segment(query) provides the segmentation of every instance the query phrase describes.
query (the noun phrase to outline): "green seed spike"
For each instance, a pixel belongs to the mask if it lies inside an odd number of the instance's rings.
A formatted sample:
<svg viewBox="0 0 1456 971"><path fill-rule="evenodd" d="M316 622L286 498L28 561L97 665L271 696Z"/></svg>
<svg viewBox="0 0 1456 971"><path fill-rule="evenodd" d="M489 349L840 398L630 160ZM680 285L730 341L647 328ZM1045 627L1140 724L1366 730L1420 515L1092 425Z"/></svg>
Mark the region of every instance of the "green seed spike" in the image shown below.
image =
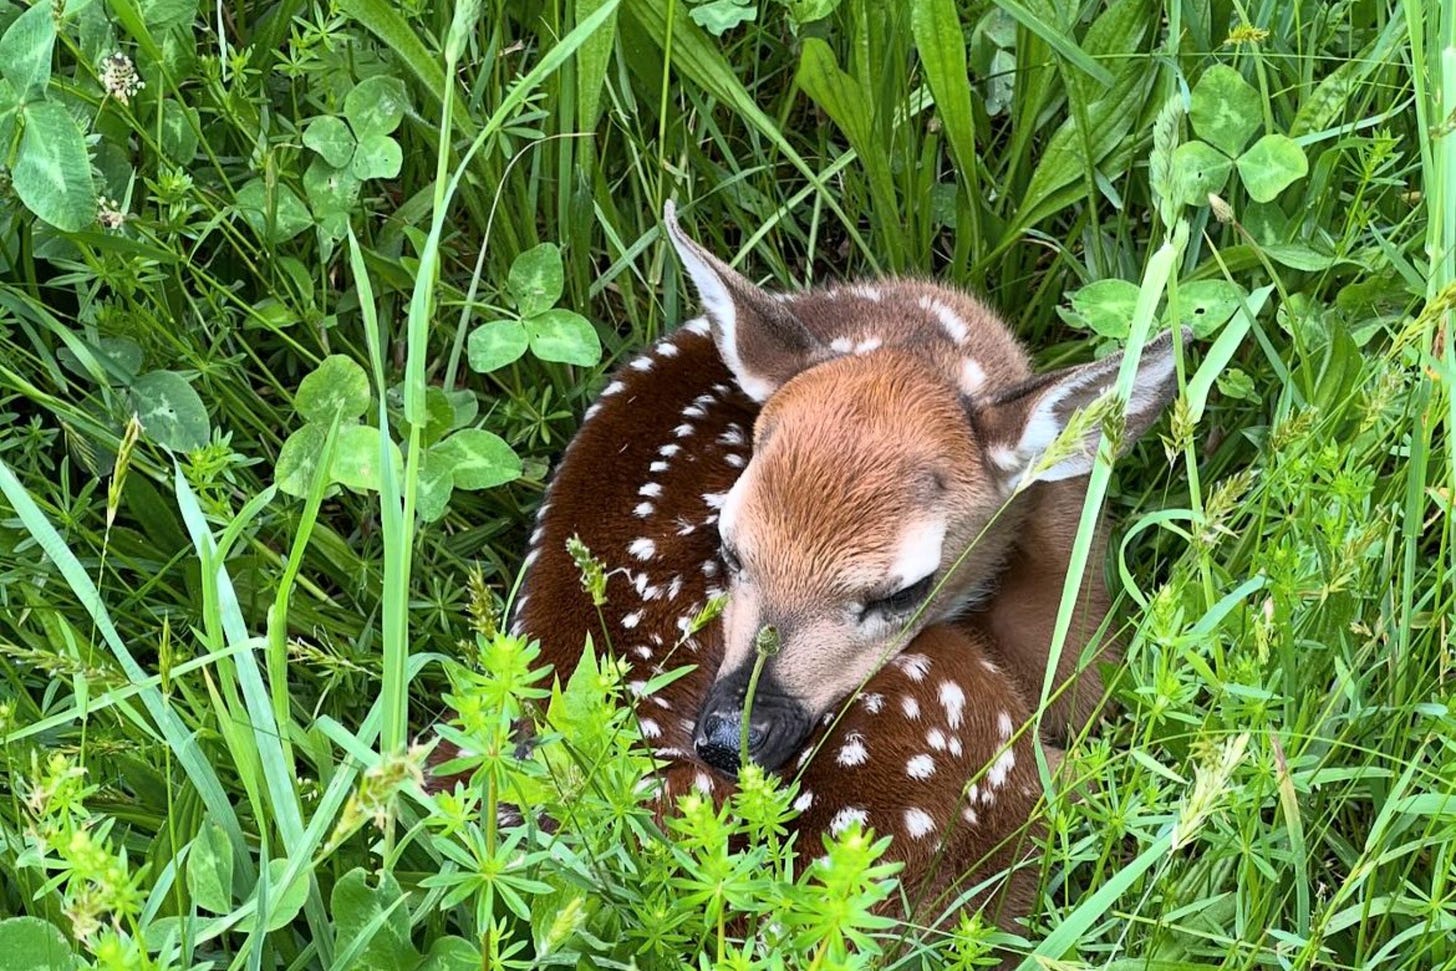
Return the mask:
<svg viewBox="0 0 1456 971"><path fill-rule="evenodd" d="M757 654L764 657L771 657L777 655L782 647L780 635L775 625L770 624L762 627L758 632L755 638L754 645Z"/></svg>

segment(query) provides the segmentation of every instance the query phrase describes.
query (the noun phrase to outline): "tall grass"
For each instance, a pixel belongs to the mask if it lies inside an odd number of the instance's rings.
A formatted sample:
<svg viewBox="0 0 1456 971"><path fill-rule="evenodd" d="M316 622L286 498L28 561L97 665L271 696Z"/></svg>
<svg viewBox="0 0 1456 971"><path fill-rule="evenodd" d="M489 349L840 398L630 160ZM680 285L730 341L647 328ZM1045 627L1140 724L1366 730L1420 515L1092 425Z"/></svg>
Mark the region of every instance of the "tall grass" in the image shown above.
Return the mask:
<svg viewBox="0 0 1456 971"><path fill-rule="evenodd" d="M35 195L12 148L0 209L0 919L0 950L25 967L271 967L975 967L993 941L1030 967L1456 968L1456 714L1452 708L1453 309L1456 296L1456 3L1054 3L591 0L431 5L285 0L218 7L115 0L66 5L36 100L59 104L89 135L90 180L110 223L63 231L69 200ZM1128 648L1112 686L1113 716L1068 752L1075 786L1049 792L1039 908L1018 940L969 920L935 932L868 912L898 892L857 834L829 848L840 878L790 872L788 793L751 777L727 813L692 804L665 840L635 789L647 769L609 665L587 666L551 704L554 733L535 762L507 758L510 718L548 689L529 649L497 633L548 467L615 358L674 325L691 307L657 224L664 199L690 205L707 244L760 279L788 287L861 273L926 273L983 291L1049 366L1141 342L1167 319L1188 319L1202 338L1181 364L1185 391L1162 438L1095 472L1073 571L1106 570L1120 596L1114 620ZM1199 181L1188 145L1210 138L1197 91L1215 64L1233 68L1255 94L1247 140L1287 135L1308 167L1265 198L1255 157L1215 186ZM481 322L533 318L519 294L545 243L560 246L560 306L589 316L605 353L596 366L536 346L504 365L477 370ZM478 791L429 800L418 790L419 734L442 715L448 692L477 757ZM375 104L350 106L355 83L381 75L403 84L402 120L364 147ZM364 403L314 412L303 379L339 355ZM15 55L0 70L0 143L15 145L47 117L12 105ZM557 832L496 826L501 804L536 805L563 824ZM1096 507L1119 523L1110 563L1087 559ZM501 454L442 444L464 428L500 437L521 466ZM121 98L104 59L123 51L146 85ZM289 467L284 444L315 422L310 460ZM316 147L342 124L351 139L342 169ZM755 15L714 36L728 7Z"/></svg>

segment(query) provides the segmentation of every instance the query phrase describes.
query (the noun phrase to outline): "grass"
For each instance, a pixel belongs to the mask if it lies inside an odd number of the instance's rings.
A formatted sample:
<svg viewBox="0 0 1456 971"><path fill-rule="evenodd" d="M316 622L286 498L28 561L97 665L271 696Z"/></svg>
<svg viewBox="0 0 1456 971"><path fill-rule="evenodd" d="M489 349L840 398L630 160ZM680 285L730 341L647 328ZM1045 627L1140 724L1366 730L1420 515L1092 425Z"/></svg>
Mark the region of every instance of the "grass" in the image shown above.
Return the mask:
<svg viewBox="0 0 1456 971"><path fill-rule="evenodd" d="M1456 3L1103 3L816 0L488 0L456 6L291 0L201 7L158 0L82 0L51 17L0 9L0 554L0 952L17 968L681 967L978 967L991 941L1009 945L1027 968L1456 968L1456 723L1452 678L1456 254ZM505 758L509 717L549 688L527 647L497 635L492 617L511 592L546 470L615 359L672 327L692 306L657 219L674 197L707 245L775 286L875 273L929 273L985 292L1048 367L1144 339L1161 317L1184 316L1201 332L1165 432L1092 480L1119 528L1108 570L1128 651L1112 689L1116 715L1069 752L1081 795L1051 794L1039 909L1018 941L967 920L933 932L870 912L899 892L860 833L830 847L834 872L793 876L781 832L791 794L752 777L727 813L690 804L666 842L634 789L646 769L609 665L584 667L551 703L553 733L533 763ZM426 799L412 742L449 704L481 759L472 793ZM500 803L536 805L563 822L557 834L495 824ZM493 345L501 320L524 344Z"/></svg>

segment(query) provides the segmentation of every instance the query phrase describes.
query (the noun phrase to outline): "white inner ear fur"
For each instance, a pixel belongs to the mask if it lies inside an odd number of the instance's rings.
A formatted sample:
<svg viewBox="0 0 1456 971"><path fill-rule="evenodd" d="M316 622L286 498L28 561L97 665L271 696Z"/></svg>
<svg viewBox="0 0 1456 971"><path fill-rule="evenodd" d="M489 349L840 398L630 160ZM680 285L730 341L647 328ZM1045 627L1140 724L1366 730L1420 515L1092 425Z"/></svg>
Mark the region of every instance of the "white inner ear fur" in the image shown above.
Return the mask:
<svg viewBox="0 0 1456 971"><path fill-rule="evenodd" d="M934 573L940 566L946 532L945 520L926 520L911 526L902 533L896 547L888 574L894 588L898 590L917 582Z"/></svg>
<svg viewBox="0 0 1456 971"><path fill-rule="evenodd" d="M1029 417L1012 456L1005 450L992 454L993 461L1016 476L1035 463L1065 429L1065 423L1057 418L1055 410L1067 397L1097 383L1105 385L1096 393L1088 397L1089 404L1112 386L1118 371L1105 366L1090 365L1084 372L1075 374L1050 389L1038 400ZM1143 415L1161 405L1160 391L1172 375L1174 359L1170 348L1149 351L1140 358L1131 394L1124 413L1129 417ZM1092 468L1096 452L1089 449L1070 456L1038 474L1038 481L1055 481L1084 474Z"/></svg>
<svg viewBox="0 0 1456 971"><path fill-rule="evenodd" d="M766 401L776 388L773 383L748 371L744 365L736 345L737 329L736 305L727 287L716 269L698 255L694 248L679 240L678 232L671 232L669 236L697 291L704 311L713 325L713 335L723 361L733 374L744 393L757 402Z"/></svg>

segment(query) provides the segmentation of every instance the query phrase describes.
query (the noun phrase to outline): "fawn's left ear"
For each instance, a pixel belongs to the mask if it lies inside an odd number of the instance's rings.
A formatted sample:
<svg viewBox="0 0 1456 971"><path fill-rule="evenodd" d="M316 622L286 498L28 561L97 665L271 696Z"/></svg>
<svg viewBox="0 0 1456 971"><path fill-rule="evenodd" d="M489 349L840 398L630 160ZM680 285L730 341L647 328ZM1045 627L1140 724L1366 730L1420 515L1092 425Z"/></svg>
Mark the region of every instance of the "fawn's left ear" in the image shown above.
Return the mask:
<svg viewBox="0 0 1456 971"><path fill-rule="evenodd" d="M688 237L678 225L673 201L664 205L664 221L670 238L697 291L720 354L742 390L755 401L763 402L798 372L830 356L828 348L781 303Z"/></svg>
<svg viewBox="0 0 1456 971"><path fill-rule="evenodd" d="M1004 474L1007 487L1013 486L1029 469L1041 463L1048 448L1066 429L1073 415L1109 391L1115 382L1125 356L1121 352L1100 360L1039 375L975 407L974 415L992 465ZM1130 397L1124 412L1125 428L1119 447L1123 451L1147 431L1176 396L1175 343L1172 331L1166 332L1145 345L1138 360ZM1102 436L1100 426L1093 425L1071 453L1035 473L1036 481L1054 481L1090 473Z"/></svg>

